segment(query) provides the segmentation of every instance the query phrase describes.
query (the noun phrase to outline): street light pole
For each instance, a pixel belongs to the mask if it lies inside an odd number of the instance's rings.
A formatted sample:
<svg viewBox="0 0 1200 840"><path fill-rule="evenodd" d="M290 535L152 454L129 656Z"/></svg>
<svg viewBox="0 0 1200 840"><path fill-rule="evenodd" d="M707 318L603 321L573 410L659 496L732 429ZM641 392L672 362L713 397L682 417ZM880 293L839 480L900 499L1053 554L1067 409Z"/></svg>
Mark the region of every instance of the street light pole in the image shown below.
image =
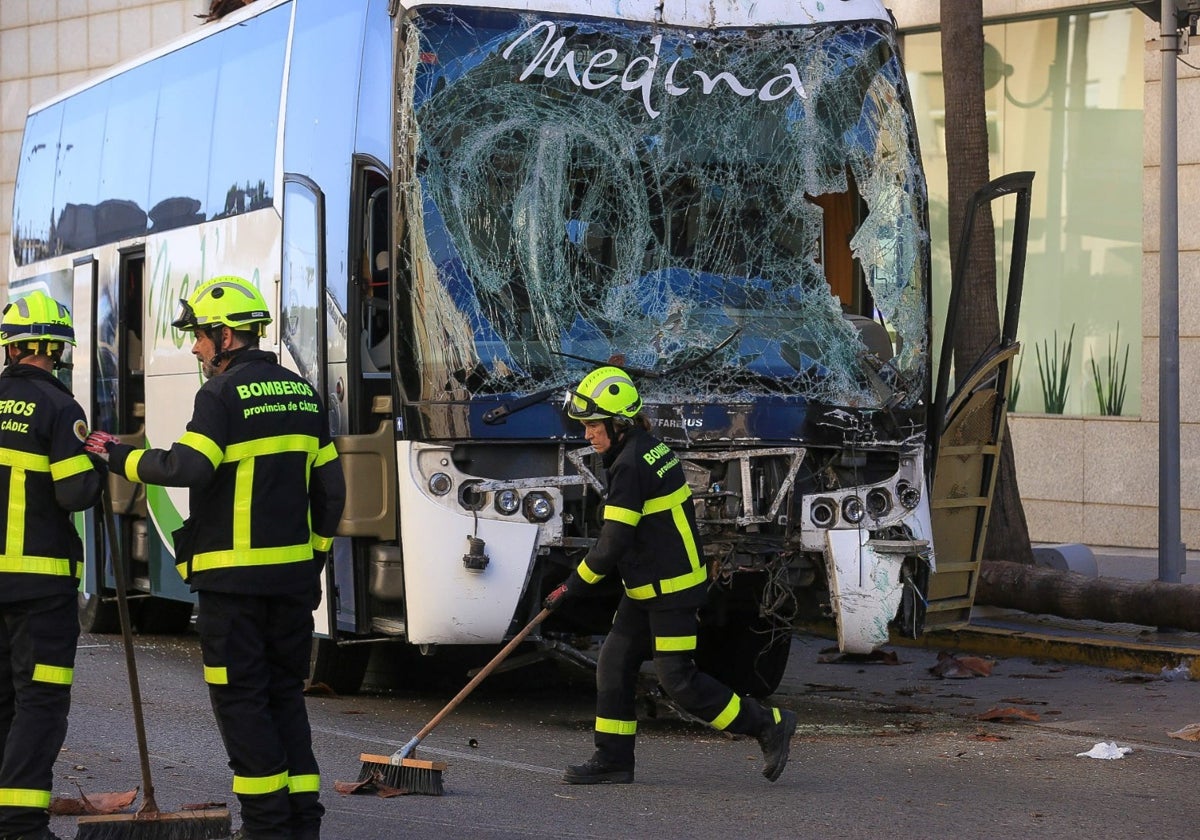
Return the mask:
<svg viewBox="0 0 1200 840"><path fill-rule="evenodd" d="M1181 581L1186 557L1181 537L1179 344L1178 277L1177 106L1177 76L1176 63L1179 46L1177 0L1161 0L1160 31L1161 73L1160 193L1159 441L1158 547L1159 551L1159 581L1177 583Z"/></svg>

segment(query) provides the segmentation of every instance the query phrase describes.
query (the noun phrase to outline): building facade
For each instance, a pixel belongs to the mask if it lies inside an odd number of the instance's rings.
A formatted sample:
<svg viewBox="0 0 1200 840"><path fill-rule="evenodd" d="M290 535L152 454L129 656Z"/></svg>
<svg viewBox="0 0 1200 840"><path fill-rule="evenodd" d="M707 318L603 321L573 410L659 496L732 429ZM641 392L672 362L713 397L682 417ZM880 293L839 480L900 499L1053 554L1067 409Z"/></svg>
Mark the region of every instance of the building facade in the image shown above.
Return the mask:
<svg viewBox="0 0 1200 840"><path fill-rule="evenodd" d="M1035 170L1034 199L1020 337L1023 347L1011 423L1021 492L1033 540L1144 548L1156 547L1158 515L1158 355L1160 74L1159 27L1124 0L984 0L986 90L992 176L1019 170ZM202 24L210 0L0 0L0 254L0 288L7 284L13 190L25 115L30 106ZM1200 379L1200 223L1200 114L1200 46L1178 62L1178 156L1179 246L1182 527L1185 545L1200 546ZM930 188L936 320L945 308L949 271L941 51L936 0L888 0L901 30ZM1002 261L1012 206L997 212L998 255Z"/></svg>

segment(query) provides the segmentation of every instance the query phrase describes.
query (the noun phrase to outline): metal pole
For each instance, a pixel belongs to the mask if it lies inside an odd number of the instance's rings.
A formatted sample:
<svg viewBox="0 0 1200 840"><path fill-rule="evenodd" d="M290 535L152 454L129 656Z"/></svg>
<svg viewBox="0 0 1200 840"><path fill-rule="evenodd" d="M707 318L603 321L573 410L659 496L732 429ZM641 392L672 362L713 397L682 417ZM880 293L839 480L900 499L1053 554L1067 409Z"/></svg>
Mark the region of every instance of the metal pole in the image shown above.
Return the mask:
<svg viewBox="0 0 1200 840"><path fill-rule="evenodd" d="M1181 538L1180 440L1178 259L1177 122L1177 75L1176 64L1179 42L1176 0L1161 0L1161 41L1160 214L1159 469L1159 518L1158 523L1159 581L1177 583L1181 581L1186 557Z"/></svg>

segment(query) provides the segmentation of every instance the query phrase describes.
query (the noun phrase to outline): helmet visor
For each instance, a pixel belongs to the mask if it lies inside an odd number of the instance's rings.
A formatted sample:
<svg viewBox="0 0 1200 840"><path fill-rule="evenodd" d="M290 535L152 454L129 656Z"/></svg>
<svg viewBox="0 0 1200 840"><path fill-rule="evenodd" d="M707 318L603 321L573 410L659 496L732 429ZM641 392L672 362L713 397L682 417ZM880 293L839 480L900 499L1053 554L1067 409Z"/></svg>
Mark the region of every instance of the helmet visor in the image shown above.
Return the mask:
<svg viewBox="0 0 1200 840"><path fill-rule="evenodd" d="M180 313L172 323L173 327L178 330L191 331L198 329L200 325L192 307L186 300L180 299L181 308Z"/></svg>
<svg viewBox="0 0 1200 840"><path fill-rule="evenodd" d="M574 390L568 390L564 396L564 410L570 418L581 421L588 420L602 420L621 416L616 413L602 408L591 398Z"/></svg>

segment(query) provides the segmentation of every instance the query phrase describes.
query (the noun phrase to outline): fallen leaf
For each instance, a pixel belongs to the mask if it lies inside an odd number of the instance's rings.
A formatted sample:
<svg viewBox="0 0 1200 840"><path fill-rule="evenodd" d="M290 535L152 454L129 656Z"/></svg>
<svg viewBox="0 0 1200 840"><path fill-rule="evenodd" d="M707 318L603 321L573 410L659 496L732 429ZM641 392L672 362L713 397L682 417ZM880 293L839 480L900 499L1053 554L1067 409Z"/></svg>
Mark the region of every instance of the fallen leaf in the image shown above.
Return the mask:
<svg viewBox="0 0 1200 840"><path fill-rule="evenodd" d="M214 809L220 809L225 808L227 803L211 801L202 803L188 803L180 806L180 810L185 811L204 811Z"/></svg>
<svg viewBox="0 0 1200 840"><path fill-rule="evenodd" d="M335 791L344 795L373 792L374 784L374 779L368 778L369 779L359 780L354 782L334 781L334 787Z"/></svg>
<svg viewBox="0 0 1200 840"><path fill-rule="evenodd" d="M1001 742L1011 740L1011 738L1007 736L1003 736L985 732L979 732L972 736L971 735L971 740L986 742Z"/></svg>
<svg viewBox="0 0 1200 840"><path fill-rule="evenodd" d="M1190 741L1200 741L1200 723L1193 723L1187 725L1176 731L1167 733L1169 737Z"/></svg>
<svg viewBox="0 0 1200 840"><path fill-rule="evenodd" d="M83 793L81 788L79 798L67 797L56 797L50 802L49 810L51 814L72 816L89 815L104 815L118 813L129 807L137 797L138 787L132 790L114 793L110 792L94 793L89 796Z"/></svg>
<svg viewBox="0 0 1200 840"><path fill-rule="evenodd" d="M1036 712L1010 707L1001 708L999 707L995 707L977 716L977 720L990 721L1021 720L1039 721L1040 717Z"/></svg>
<svg viewBox="0 0 1200 840"><path fill-rule="evenodd" d="M938 663L929 669L930 673L941 678L954 679L965 679L980 676L990 676L994 663L990 660L972 656L956 656L945 651L938 653Z"/></svg>

